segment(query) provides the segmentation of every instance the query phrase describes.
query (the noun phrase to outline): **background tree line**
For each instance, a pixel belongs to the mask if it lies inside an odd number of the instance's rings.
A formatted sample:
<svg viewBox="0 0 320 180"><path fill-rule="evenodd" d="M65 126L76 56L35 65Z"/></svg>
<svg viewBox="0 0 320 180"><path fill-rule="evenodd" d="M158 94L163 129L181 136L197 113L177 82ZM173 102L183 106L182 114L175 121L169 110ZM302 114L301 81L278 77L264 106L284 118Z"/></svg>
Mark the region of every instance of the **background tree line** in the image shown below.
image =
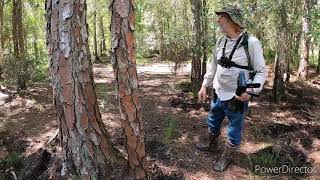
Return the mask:
<svg viewBox="0 0 320 180"><path fill-rule="evenodd" d="M192 62L192 69L191 76L193 91L198 91L202 78L205 73L205 63L211 57L213 45L220 34L216 22L216 17L214 10L230 2L218 0L214 1L200 0L202 1L168 0L161 1L153 0L149 1L137 0L135 4L136 16L136 23L135 32L137 56L139 62L148 62L150 58L155 57L163 61L170 61L176 63L176 68L188 62ZM315 0L249 1L238 1L244 10L247 26L246 31L258 37L262 43L267 63L275 65L275 80L274 97L280 98L284 88L284 83L288 82L293 71L297 71L301 80L307 80L309 66L315 67L319 73L319 50L320 43L319 1ZM7 84L14 84L18 90L27 88L27 83L48 80L49 78L45 37L44 0L30 0L26 1L16 0L0 0L0 64L2 76ZM108 1L100 0L88 0L87 7L89 34L89 45L93 62L101 62L110 59L110 20L111 16L108 10Z"/></svg>

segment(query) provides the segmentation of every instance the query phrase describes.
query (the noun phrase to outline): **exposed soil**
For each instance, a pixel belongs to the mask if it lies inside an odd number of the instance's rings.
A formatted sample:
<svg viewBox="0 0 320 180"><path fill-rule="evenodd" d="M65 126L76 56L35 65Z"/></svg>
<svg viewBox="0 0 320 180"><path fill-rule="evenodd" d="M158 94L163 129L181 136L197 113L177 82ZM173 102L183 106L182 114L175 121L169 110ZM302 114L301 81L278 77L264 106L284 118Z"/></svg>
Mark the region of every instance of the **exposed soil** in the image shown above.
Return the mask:
<svg viewBox="0 0 320 180"><path fill-rule="evenodd" d="M221 154L226 137L225 132L228 121L225 119L218 149L213 152L203 152L196 149L195 144L201 137L206 135L207 129L205 119L208 115L209 103L198 102L188 90L188 86L176 86L183 81L189 80L190 65L176 74L172 72L173 67L165 64L151 64L138 67L143 118L145 127L145 140L149 172L149 179L226 179L285 178L286 176L254 174L253 170L254 164L267 165L281 165L286 164L294 166L320 167L320 76L313 76L309 83L293 82L289 84L286 98L280 103L274 103L271 99L272 76L269 76L263 93L250 104L251 114L245 119L245 127L241 149L239 153L239 160L232 164L223 174L212 170L213 163L218 160ZM7 90L2 92L8 98L0 106L0 179L12 179L13 175L22 176L22 172L26 172L25 168L33 162L38 162L39 173L46 170L45 163L50 165L56 143L50 145L46 144L55 134L58 127L52 99L52 87L47 84L36 84L19 94L14 94ZM125 154L125 145L119 117L118 103L115 96L113 74L112 70L104 65L95 65L94 74L96 85L96 91L103 120L111 136L113 143ZM305 174L287 174L292 177L306 178L311 176ZM45 148L51 150L48 152L39 148ZM32 175L38 178L41 173Z"/></svg>

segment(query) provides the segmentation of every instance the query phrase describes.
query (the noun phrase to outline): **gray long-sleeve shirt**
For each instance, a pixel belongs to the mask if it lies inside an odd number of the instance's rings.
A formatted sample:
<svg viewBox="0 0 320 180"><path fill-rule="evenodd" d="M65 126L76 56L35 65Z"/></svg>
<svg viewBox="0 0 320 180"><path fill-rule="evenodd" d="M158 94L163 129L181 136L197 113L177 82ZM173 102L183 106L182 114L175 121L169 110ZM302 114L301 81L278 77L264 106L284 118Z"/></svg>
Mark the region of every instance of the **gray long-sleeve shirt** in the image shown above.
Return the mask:
<svg viewBox="0 0 320 180"><path fill-rule="evenodd" d="M218 64L217 61L222 56L222 52L225 41L227 38L227 42L225 52L225 56L228 58L233 48L236 43L237 39L231 39L225 36L217 41L211 62L207 64L207 73L205 74L202 86L208 87L212 84L219 99L223 101L228 100L234 97L237 86L237 82L238 76L240 71L245 71L246 80L250 79L249 78L249 71L244 69L236 68L238 67L225 68ZM260 41L256 38L252 36L249 36L248 41L248 47L251 60L253 70L257 72L252 82L253 83L259 83L261 84L260 88L254 88L253 91L255 94L261 92L262 88L266 78L267 73L265 65L265 61L263 56L263 52ZM239 45L234 54L232 58L232 61L239 65L248 66L248 62L244 47Z"/></svg>

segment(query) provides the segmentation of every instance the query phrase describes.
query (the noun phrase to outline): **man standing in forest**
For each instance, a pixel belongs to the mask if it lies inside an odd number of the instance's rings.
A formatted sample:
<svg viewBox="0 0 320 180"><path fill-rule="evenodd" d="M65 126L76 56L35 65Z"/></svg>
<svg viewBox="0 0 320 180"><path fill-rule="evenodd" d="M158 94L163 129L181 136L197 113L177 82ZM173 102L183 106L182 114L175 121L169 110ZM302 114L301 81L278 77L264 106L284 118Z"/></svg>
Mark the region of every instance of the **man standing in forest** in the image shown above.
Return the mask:
<svg viewBox="0 0 320 180"><path fill-rule="evenodd" d="M224 36L218 38L215 47L212 61L208 65L208 70L204 77L203 83L198 95L200 100L205 100L207 96L206 88L213 85L215 92L211 104L209 115L207 119L208 129L208 140L197 144L197 149L210 151L217 146L217 140L220 134L221 123L226 115L228 117L229 123L227 130L227 139L225 147L220 159L214 166L214 171L224 171L234 158L235 154L240 146L242 130L244 122L244 115L248 106L248 100L254 95L261 91L266 78L266 71L262 48L259 40L253 36L249 36L243 31L245 27L243 22L242 11L238 6L232 5L228 5L215 12L219 17L217 21ZM245 92L238 96L235 94L238 87L238 79L240 72L245 74L245 81L253 83L260 83L260 88L247 88Z"/></svg>

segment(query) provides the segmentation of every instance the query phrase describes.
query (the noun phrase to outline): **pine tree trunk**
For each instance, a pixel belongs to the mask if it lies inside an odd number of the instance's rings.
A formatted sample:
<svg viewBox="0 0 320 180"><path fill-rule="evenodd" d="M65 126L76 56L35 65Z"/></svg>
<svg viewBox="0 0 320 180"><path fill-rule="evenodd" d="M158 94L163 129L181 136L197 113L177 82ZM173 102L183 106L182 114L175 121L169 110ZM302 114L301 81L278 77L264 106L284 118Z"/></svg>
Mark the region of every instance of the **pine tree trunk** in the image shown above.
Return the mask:
<svg viewBox="0 0 320 180"><path fill-rule="evenodd" d="M21 0L14 0L12 1L13 5L12 12L13 16L12 21L12 30L14 49L14 61L16 62L17 68L16 75L17 91L21 90L26 89L26 80L25 73L24 73L26 69L25 57L25 53L24 34L22 20L22 5L23 7Z"/></svg>
<svg viewBox="0 0 320 180"><path fill-rule="evenodd" d="M104 30L103 19L101 15L99 18L99 23L101 38L101 55L105 53L106 51L105 33Z"/></svg>
<svg viewBox="0 0 320 180"><path fill-rule="evenodd" d="M146 165L145 163L146 159L145 155L144 132L141 114L141 107L138 96L139 96L139 88L136 67L136 62L134 40L134 28L135 18L133 0L113 0L110 7L112 11L111 26L112 48L111 57L112 59L114 72L117 84L116 84L120 109L121 118L122 122L122 126L126 135L130 175L133 179L142 179L146 177Z"/></svg>
<svg viewBox="0 0 320 180"><path fill-rule="evenodd" d="M202 53L201 42L202 38L201 29L202 7L202 5L201 1L197 0L191 0L192 20L192 35L193 39L192 56L192 61L191 78L192 92L196 92L200 89L201 83L201 59Z"/></svg>
<svg viewBox="0 0 320 180"><path fill-rule="evenodd" d="M94 82L88 42L88 31L86 21L86 1L82 0L64 1L46 0L46 17L47 23L46 36L54 93L54 101L58 117L62 149L64 162L61 170L59 170L65 178L70 177L71 174L80 176L83 179L111 179L113 171L126 166L126 162L114 148L109 139L109 135L105 128L99 111Z"/></svg>
<svg viewBox="0 0 320 180"><path fill-rule="evenodd" d="M288 38L286 32L287 22L287 18L286 9L282 1L281 3L278 12L280 19L280 23L277 24L277 40L278 38L277 45L277 54L275 58L275 73L273 89L273 100L277 102L281 100L283 98L285 90L285 86L283 77L285 72L285 65L287 49L287 45L286 43Z"/></svg>
<svg viewBox="0 0 320 180"><path fill-rule="evenodd" d="M203 0L202 5L203 3L203 21L202 25L203 25L202 31L203 30L202 36L203 40L202 43L203 53L202 68L201 77L201 81L202 81L204 76L206 73L206 66L208 50L207 49L208 39L207 35L208 31L208 13L207 0Z"/></svg>
<svg viewBox="0 0 320 180"><path fill-rule="evenodd" d="M302 20L303 24L302 45L302 52L300 58L299 64L298 75L299 79L303 81L306 81L308 76L309 56L309 52L311 43L311 37L308 35L310 31L310 13L312 6L310 0L304 0L303 9L303 16Z"/></svg>
<svg viewBox="0 0 320 180"><path fill-rule="evenodd" d="M94 10L93 15L94 17L93 21L94 33L93 32L94 40L94 62L99 62L98 50L97 45L97 28L96 23L97 19L96 17L97 15L96 8L97 10L96 1L94 1Z"/></svg>

